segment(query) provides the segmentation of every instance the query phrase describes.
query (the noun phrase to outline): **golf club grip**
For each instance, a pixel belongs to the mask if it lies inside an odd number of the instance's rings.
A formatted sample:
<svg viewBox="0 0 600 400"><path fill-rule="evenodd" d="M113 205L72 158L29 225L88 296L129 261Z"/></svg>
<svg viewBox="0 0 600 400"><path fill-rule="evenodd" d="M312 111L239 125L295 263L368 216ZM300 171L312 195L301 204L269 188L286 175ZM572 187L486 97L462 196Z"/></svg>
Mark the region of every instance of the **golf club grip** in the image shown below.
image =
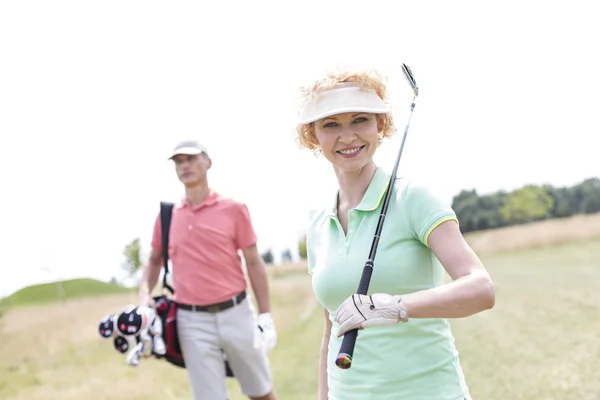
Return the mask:
<svg viewBox="0 0 600 400"><path fill-rule="evenodd" d="M363 295L367 295L369 287L373 269L373 263L370 259L365 265L365 266L362 273L358 288L356 293L359 294Z"/></svg>
<svg viewBox="0 0 600 400"><path fill-rule="evenodd" d="M342 369L346 369L350 367L352 360L353 353L358 333L358 329L353 329L345 333L336 361L336 365ZM373 263L370 259L364 267L357 293L367 295L373 269Z"/></svg>
<svg viewBox="0 0 600 400"><path fill-rule="evenodd" d="M350 368L352 360L353 353L358 333L358 329L352 329L354 330L347 331L344 335L341 346L340 345L340 350L336 359L336 365L340 368L345 369Z"/></svg>

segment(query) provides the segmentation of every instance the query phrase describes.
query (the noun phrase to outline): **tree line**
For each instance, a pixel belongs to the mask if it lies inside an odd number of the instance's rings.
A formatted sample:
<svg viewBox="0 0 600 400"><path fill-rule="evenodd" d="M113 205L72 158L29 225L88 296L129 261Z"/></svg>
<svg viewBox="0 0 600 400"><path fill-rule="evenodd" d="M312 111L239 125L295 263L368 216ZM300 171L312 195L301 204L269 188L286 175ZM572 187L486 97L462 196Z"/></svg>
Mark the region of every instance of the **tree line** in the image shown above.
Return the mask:
<svg viewBox="0 0 600 400"><path fill-rule="evenodd" d="M460 228L463 233L521 224L542 220L567 217L579 214L590 214L600 212L600 178L590 178L570 187L555 187L551 185L527 185L512 191L498 191L494 193L482 195L478 194L476 190L463 190L457 195L453 197L452 206L460 222Z"/></svg>

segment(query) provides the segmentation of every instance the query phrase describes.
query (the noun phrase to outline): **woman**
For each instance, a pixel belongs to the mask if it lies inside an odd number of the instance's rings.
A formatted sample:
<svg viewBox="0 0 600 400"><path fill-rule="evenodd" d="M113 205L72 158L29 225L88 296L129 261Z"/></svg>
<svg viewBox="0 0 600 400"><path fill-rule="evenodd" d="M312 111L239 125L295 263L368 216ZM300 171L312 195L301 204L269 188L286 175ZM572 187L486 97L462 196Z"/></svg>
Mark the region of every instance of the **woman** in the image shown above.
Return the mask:
<svg viewBox="0 0 600 400"><path fill-rule="evenodd" d="M390 137L396 130L387 100L385 80L375 71L334 73L301 90L304 99L297 128L300 144L323 155L332 165L339 184L336 197L331 199L331 205L312 218L307 234L307 256L314 292L325 311L325 327L321 347L318 382L318 399L323 400L399 400L462 400L470 397L447 318L461 318L492 308L495 301L494 286L483 265L464 239L452 208L426 188L402 177L395 181L375 260L368 296L355 295L367 259L390 175L375 164L373 157L383 138ZM342 369L334 364L346 331L359 328L351 369ZM451 277L452 282L444 283L444 271Z"/></svg>

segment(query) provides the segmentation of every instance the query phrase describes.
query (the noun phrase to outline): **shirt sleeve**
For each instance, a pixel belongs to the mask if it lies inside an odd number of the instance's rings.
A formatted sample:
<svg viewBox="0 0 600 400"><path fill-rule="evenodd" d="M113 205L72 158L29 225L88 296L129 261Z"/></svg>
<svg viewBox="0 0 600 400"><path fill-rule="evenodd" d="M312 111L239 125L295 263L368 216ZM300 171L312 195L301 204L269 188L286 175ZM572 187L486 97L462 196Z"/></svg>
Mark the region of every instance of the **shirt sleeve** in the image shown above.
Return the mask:
<svg viewBox="0 0 600 400"><path fill-rule="evenodd" d="M237 217L235 223L235 244L238 249L243 250L257 243L257 238L252 224L250 214L248 208L245 204L239 204L238 209Z"/></svg>
<svg viewBox="0 0 600 400"><path fill-rule="evenodd" d="M152 238L151 243L152 248L158 252L162 252L162 237L161 224L160 213L158 214L156 218L154 225Z"/></svg>
<svg viewBox="0 0 600 400"><path fill-rule="evenodd" d="M451 220L458 222L456 215L450 204L433 193L430 189L423 185L411 182L406 187L404 199L404 207L406 208L409 222L412 231L417 239L428 247L428 240L431 233L435 228L444 222Z"/></svg>

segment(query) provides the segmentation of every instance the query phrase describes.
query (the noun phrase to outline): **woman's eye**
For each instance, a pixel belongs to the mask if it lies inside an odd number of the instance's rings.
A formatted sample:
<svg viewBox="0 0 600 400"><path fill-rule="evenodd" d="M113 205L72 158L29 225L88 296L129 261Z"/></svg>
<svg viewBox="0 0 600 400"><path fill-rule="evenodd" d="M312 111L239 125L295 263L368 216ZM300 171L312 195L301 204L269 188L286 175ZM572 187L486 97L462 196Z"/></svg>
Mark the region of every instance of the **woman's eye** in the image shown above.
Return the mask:
<svg viewBox="0 0 600 400"><path fill-rule="evenodd" d="M324 126L325 128L330 127L335 127L336 125L336 123L332 122L328 122L330 123L326 123Z"/></svg>
<svg viewBox="0 0 600 400"><path fill-rule="evenodd" d="M360 118L356 118L354 122L357 123L365 122L369 120L365 117L358 117Z"/></svg>

